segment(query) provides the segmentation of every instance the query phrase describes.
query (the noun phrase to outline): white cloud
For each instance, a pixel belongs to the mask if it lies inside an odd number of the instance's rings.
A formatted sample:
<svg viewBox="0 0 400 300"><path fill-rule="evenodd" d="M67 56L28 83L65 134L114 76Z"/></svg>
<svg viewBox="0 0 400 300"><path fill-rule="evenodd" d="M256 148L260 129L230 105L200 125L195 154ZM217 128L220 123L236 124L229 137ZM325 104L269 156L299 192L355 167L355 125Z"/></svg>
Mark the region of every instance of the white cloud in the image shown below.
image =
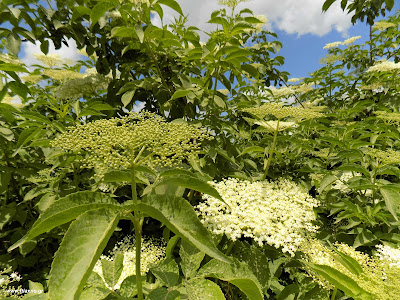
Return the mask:
<svg viewBox="0 0 400 300"><path fill-rule="evenodd" d="M71 60L76 61L84 57L78 52L75 40L70 39L66 41L68 42L68 47L63 44L60 49L56 50L52 42L50 42L49 50L48 54L56 54L60 55L62 59L67 60ZM20 59L28 66L35 64L41 63L35 59L34 54L41 54L40 45L40 41L35 44L28 42L23 44L23 50L24 56Z"/></svg>
<svg viewBox="0 0 400 300"><path fill-rule="evenodd" d="M237 11L244 8L249 8L257 15L264 14L272 24L272 28L277 28L291 34L296 34L300 35L307 34L312 34L322 36L334 29L346 37L347 31L351 25L351 15L347 15L340 7L340 1L335 2L326 13L322 14L322 6L325 0L253 0L253 1L242 3L238 6ZM184 15L189 14L189 25L193 25L198 27L206 32L213 28L213 25L207 23L213 11L222 8L218 4L218 0L182 0L178 1L182 8ZM177 15L171 10L165 7L164 12L164 22L168 22L173 19L172 15Z"/></svg>

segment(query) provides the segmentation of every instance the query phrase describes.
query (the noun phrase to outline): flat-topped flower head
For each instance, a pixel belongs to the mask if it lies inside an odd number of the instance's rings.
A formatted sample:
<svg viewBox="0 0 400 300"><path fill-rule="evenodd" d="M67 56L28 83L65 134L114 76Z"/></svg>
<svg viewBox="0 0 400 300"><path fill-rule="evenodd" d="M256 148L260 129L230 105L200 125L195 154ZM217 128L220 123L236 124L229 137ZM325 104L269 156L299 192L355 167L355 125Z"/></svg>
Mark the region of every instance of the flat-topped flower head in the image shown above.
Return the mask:
<svg viewBox="0 0 400 300"><path fill-rule="evenodd" d="M334 42L326 44L323 48L324 49L336 48L337 47L341 45L343 45L343 43L339 41L335 42Z"/></svg>
<svg viewBox="0 0 400 300"><path fill-rule="evenodd" d="M113 250L108 255L102 255L95 265L93 271L101 277L107 287L113 290L119 289L123 281L128 277L136 274L136 252L135 239L131 236L127 236L115 246ZM156 264L165 258L166 248L163 243L152 239L143 239L141 246L141 275L143 276L148 272L151 265ZM120 277L114 286L109 286L104 278L102 264L102 260L114 261L114 260L118 254L123 254L123 268Z"/></svg>
<svg viewBox="0 0 400 300"><path fill-rule="evenodd" d="M374 30L375 29L381 31L386 30L388 28L398 26L394 23L382 21L379 21L377 22L373 25Z"/></svg>
<svg viewBox="0 0 400 300"><path fill-rule="evenodd" d="M383 165L392 164L400 164L400 151L396 151L391 149L385 150L385 151L373 148L366 148L366 153L371 157L376 159L379 163Z"/></svg>
<svg viewBox="0 0 400 300"><path fill-rule="evenodd" d="M265 116L269 115L273 115L278 119L282 119L288 117L293 117L298 121L316 118L324 116L323 114L316 111L312 109L299 107L289 106L284 107L282 103L266 103L261 106L257 107L243 109L243 111L247 112L254 115L260 119L264 119Z"/></svg>
<svg viewBox="0 0 400 300"><path fill-rule="evenodd" d="M63 60L59 54L47 54L47 55L40 53L36 53L38 54L34 54L34 56L37 60L41 61L44 65L45 66L51 68L56 66L60 66L63 64Z"/></svg>
<svg viewBox="0 0 400 300"><path fill-rule="evenodd" d="M307 234L316 231L317 227L313 223L316 218L313 208L318 206L319 202L303 191L292 181L281 179L275 182L264 181L254 182L231 178L213 184L223 198L225 203L208 195L204 196L205 201L199 204L196 208L203 224L214 234L224 234L233 241L243 237L251 238L261 246L264 242L292 255L295 253Z"/></svg>
<svg viewBox="0 0 400 300"><path fill-rule="evenodd" d="M345 45L348 45L353 43L357 40L361 38L361 36L355 36L350 38L349 38L342 42L344 43L341 44Z"/></svg>
<svg viewBox="0 0 400 300"><path fill-rule="evenodd" d="M369 67L366 72L392 72L400 69L400 63L396 63L392 61L391 61L384 60L377 63L373 66Z"/></svg>
<svg viewBox="0 0 400 300"><path fill-rule="evenodd" d="M190 155L199 151L200 141L212 138L202 130L186 123L169 123L162 117L150 112L142 112L140 113L131 113L121 118L104 119L73 127L52 141L51 145L69 151L86 154L84 161L88 167L94 167L118 169L126 169L138 164L144 163L150 166L164 166L169 167L180 163ZM141 156L137 159L139 152Z"/></svg>
<svg viewBox="0 0 400 300"><path fill-rule="evenodd" d="M376 117L383 120L387 123L392 124L399 124L400 122L400 113L396 112L378 111L377 111L374 113L378 116Z"/></svg>

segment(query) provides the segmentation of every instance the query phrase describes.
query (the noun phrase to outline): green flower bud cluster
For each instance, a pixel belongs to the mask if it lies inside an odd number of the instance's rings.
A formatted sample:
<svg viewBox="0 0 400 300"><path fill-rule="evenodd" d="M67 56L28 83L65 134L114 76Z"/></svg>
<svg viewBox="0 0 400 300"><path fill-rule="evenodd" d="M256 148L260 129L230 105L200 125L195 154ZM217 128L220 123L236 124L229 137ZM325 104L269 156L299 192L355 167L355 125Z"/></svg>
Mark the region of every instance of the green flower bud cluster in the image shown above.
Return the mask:
<svg viewBox="0 0 400 300"><path fill-rule="evenodd" d="M283 118L290 117L297 119L297 121L310 119L314 118L318 118L323 116L323 114L314 110L315 109L296 107L291 106L289 107L283 107L283 103L266 103L260 107L248 108L242 110L254 115L260 119L264 119L264 117L270 114L274 116L279 120Z"/></svg>
<svg viewBox="0 0 400 300"><path fill-rule="evenodd" d="M385 151L373 148L366 148L366 153L373 158L376 158L380 163L385 165L390 164L400 164L400 151L396 151L391 149L389 149Z"/></svg>
<svg viewBox="0 0 400 300"><path fill-rule="evenodd" d="M136 164L145 163L150 166L163 166L170 167L180 163L191 154L199 151L200 141L212 138L202 130L186 123L169 123L162 117L149 112L140 113L132 113L121 118L104 119L71 128L51 142L52 146L68 151L87 153L84 161L86 167L98 167L103 170L107 168L118 169L126 169ZM137 157L140 151L141 159Z"/></svg>
<svg viewBox="0 0 400 300"><path fill-rule="evenodd" d="M62 81L67 80L79 78L83 78L85 75L78 72L73 71L69 70L53 69L47 69L43 71L42 74L47 76L53 79L54 80Z"/></svg>

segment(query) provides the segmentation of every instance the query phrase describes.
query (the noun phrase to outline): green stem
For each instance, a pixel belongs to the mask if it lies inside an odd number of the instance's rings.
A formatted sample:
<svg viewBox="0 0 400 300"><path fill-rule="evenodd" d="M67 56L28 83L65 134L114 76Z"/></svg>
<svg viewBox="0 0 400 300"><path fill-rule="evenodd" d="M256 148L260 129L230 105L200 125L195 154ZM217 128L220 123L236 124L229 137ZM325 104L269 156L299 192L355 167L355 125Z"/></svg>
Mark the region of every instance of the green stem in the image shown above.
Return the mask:
<svg viewBox="0 0 400 300"><path fill-rule="evenodd" d="M136 282L138 293L138 299L143 300L143 292L141 276L141 239L142 223L140 217L140 212L135 209L133 212L133 216L130 217L132 221L134 226L135 236L136 251L135 262L135 266ZM131 178L131 184L132 200L134 204L138 204L137 193L135 175L135 166L133 163L130 170Z"/></svg>
<svg viewBox="0 0 400 300"><path fill-rule="evenodd" d="M332 294L331 299L331 300L335 300L337 291L337 288L335 288Z"/></svg>
<svg viewBox="0 0 400 300"><path fill-rule="evenodd" d="M225 250L225 255L229 255L235 243L235 242L231 240L226 251Z"/></svg>
<svg viewBox="0 0 400 300"><path fill-rule="evenodd" d="M278 118L277 122L277 126L274 132L273 141L271 148L269 152L268 158L265 169L264 174L262 180L265 180L269 170L270 165L272 161L272 159L275 149L277 141L277 137L279 130L279 124L280 120Z"/></svg>
<svg viewBox="0 0 400 300"><path fill-rule="evenodd" d="M135 240L136 246L136 254L135 258L136 264L135 272L136 276L136 282L138 293L138 298L139 300L143 300L143 292L141 274L141 232L142 228L140 220L136 217L134 217Z"/></svg>

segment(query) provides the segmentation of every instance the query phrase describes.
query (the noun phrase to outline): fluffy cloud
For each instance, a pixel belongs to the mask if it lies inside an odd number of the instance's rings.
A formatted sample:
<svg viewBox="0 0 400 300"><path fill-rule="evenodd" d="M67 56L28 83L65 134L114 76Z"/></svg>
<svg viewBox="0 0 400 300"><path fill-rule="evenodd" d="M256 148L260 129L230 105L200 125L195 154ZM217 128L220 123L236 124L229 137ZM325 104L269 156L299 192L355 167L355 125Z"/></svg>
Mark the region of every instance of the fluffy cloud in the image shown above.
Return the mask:
<svg viewBox="0 0 400 300"><path fill-rule="evenodd" d="M76 61L84 57L77 51L77 47L75 41L71 39L67 40L68 47L63 44L61 48L57 50L55 49L54 44L50 42L49 50L48 54L56 54L60 55L62 59L67 60L71 60ZM39 64L40 62L34 58L34 54L42 53L40 49L40 43L38 42L35 44L29 42L27 43L23 43L23 55L21 59L25 64L29 66L33 64Z"/></svg>
<svg viewBox="0 0 400 300"><path fill-rule="evenodd" d="M266 15L272 26L272 29L277 28L291 34L296 34L300 35L307 34L312 34L322 36L334 29L345 36L351 24L351 16L342 11L340 7L340 1L335 2L326 13L322 14L322 6L325 0L283 0L279 1L271 0L253 0L253 1L242 3L238 6L238 10L248 7L256 14L261 14ZM217 0L204 0L200 1L194 0L182 0L178 1L185 15L189 14L189 24L198 27L206 32L212 28L212 24L206 24L209 19L211 12L220 8ZM168 23L175 14L170 9L165 9L164 22Z"/></svg>

